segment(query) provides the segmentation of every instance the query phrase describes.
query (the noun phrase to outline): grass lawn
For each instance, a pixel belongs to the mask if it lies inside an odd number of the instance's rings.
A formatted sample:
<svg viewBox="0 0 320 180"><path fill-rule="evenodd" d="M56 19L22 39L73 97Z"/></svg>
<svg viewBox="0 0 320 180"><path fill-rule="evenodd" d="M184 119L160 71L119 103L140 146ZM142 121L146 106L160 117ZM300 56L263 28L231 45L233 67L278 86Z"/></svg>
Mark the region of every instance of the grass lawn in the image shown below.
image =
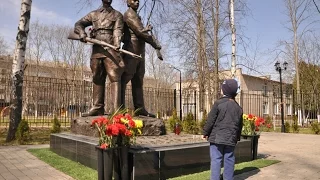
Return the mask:
<svg viewBox="0 0 320 180"><path fill-rule="evenodd" d="M311 126L307 127L299 127L299 131L298 133L294 133L291 126L289 133L298 134L313 134L315 135L313 131L311 130ZM273 128L268 132L281 132L281 127L276 127L275 131ZM266 132L268 131L263 131L262 129L262 132Z"/></svg>
<svg viewBox="0 0 320 180"><path fill-rule="evenodd" d="M60 156L54 153L48 149L29 149L28 151L43 161L62 172L78 180L94 180L98 179L97 171L81 164L70 160Z"/></svg>
<svg viewBox="0 0 320 180"><path fill-rule="evenodd" d="M81 180L97 180L97 171L70 160L60 156L54 153L48 149L29 149L28 151L43 161L55 168L76 179ZM262 168L279 162L281 161L264 159L260 159L254 161L236 164L235 170L235 174L239 174L253 170ZM204 171L204 172L173 178L170 180L200 180L209 179L210 171Z"/></svg>
<svg viewBox="0 0 320 180"><path fill-rule="evenodd" d="M26 144L31 145L42 144L49 144L50 140L51 129L49 128L37 128L31 127L30 130L30 139L27 141L23 143ZM11 143L6 143L7 131L9 130L6 128L0 128L0 145L18 145L20 144L16 141L10 142ZM70 128L61 128L62 131L69 131Z"/></svg>
<svg viewBox="0 0 320 180"><path fill-rule="evenodd" d="M235 165L235 175L250 171L258 169L269 166L276 163L281 162L277 160L262 159L258 159L253 161L240 163ZM204 171L204 172L178 177L170 179L171 180L199 180L210 179L210 171Z"/></svg>

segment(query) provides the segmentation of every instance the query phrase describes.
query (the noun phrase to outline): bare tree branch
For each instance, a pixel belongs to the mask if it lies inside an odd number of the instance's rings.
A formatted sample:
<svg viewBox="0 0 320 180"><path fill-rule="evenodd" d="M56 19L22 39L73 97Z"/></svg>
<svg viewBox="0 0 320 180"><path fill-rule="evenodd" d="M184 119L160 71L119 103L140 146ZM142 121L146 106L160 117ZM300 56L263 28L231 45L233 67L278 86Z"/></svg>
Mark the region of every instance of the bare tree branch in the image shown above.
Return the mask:
<svg viewBox="0 0 320 180"><path fill-rule="evenodd" d="M315 1L316 0L313 0L313 2L318 12L320 13L320 9L319 8Z"/></svg>

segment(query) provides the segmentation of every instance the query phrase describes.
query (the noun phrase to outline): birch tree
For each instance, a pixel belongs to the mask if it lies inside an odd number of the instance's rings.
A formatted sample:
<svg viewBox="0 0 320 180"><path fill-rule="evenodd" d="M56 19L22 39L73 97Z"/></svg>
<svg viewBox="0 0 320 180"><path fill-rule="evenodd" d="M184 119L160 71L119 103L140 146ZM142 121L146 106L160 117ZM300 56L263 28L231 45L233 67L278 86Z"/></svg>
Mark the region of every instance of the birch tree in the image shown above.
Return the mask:
<svg viewBox="0 0 320 180"><path fill-rule="evenodd" d="M26 46L29 29L31 10L32 0L21 0L21 4L20 19L18 27L18 32L16 38L16 42L14 55L12 69L12 97L10 105L11 112L10 113L10 121L8 133L6 141L9 142L15 139L15 134L22 117L21 115L22 111L22 88L23 84L24 66Z"/></svg>
<svg viewBox="0 0 320 180"><path fill-rule="evenodd" d="M28 52L30 53L29 58L30 56L29 63L34 63L35 60L35 64L36 70L35 68L35 73L37 84L33 82L31 82L35 84L35 91L31 92L33 99L35 117L37 118L38 116L39 100L39 96L40 82L39 78L40 74L40 63L43 58L46 51L45 39L45 35L48 31L47 26L41 23L37 20L36 22L30 24L30 30L28 38L29 43L28 44ZM32 72L32 76L34 76L34 71L30 71Z"/></svg>
<svg viewBox="0 0 320 180"><path fill-rule="evenodd" d="M310 29L309 25L313 23L310 20L311 16L309 12L310 8L311 0L284 0L286 8L286 14L289 20L289 24L291 24L287 28L292 34L292 43L285 43L285 46L287 46L291 47L291 52L293 53L293 57L295 66L295 72L296 76L295 78L296 82L297 100L297 107L299 123L303 123L304 119L303 107L303 103L301 103L302 94L300 85L300 75L299 64L300 60L299 53L299 42L301 38L305 33L307 31Z"/></svg>
<svg viewBox="0 0 320 180"><path fill-rule="evenodd" d="M317 12L320 13L320 9L318 5L315 1L316 0L313 0L313 3L316 8Z"/></svg>
<svg viewBox="0 0 320 180"><path fill-rule="evenodd" d="M229 5L230 3L230 21L231 37L231 44L232 48L231 59L231 73L232 77L235 77L236 67L236 31L234 19L234 0L230 0Z"/></svg>

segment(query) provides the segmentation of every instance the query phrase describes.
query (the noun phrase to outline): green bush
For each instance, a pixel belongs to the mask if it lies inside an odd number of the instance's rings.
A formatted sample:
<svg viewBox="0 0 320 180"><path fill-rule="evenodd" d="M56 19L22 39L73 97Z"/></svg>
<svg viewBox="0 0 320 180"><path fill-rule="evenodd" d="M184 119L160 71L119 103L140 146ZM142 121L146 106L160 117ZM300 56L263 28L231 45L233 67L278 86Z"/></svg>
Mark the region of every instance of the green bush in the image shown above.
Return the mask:
<svg viewBox="0 0 320 180"><path fill-rule="evenodd" d="M319 134L320 132L319 125L318 121L313 121L311 124L311 129L314 134Z"/></svg>
<svg viewBox="0 0 320 180"><path fill-rule="evenodd" d="M204 110L202 119L201 120L199 123L199 130L201 133L203 129L207 120L208 115L206 110Z"/></svg>
<svg viewBox="0 0 320 180"><path fill-rule="evenodd" d="M17 140L20 144L22 144L27 141L30 137L30 129L27 121L23 119L22 119L18 126L17 130L15 135Z"/></svg>
<svg viewBox="0 0 320 180"><path fill-rule="evenodd" d="M294 114L293 119L292 130L294 133L298 133L300 129L299 128L297 115L296 117Z"/></svg>
<svg viewBox="0 0 320 180"><path fill-rule="evenodd" d="M173 109L172 115L168 120L168 122L166 126L168 132L174 132L175 127L176 123L180 123L180 121L177 116L177 112L176 109Z"/></svg>
<svg viewBox="0 0 320 180"><path fill-rule="evenodd" d="M290 124L287 120L285 123L285 132L288 133L289 133L291 128L290 129Z"/></svg>
<svg viewBox="0 0 320 180"><path fill-rule="evenodd" d="M51 131L51 133L60 133L61 131L61 125L58 119L56 118L58 117L55 117L52 122L53 123Z"/></svg>
<svg viewBox="0 0 320 180"><path fill-rule="evenodd" d="M271 116L267 115L265 118L265 123L262 127L262 131L269 132L273 129L273 124Z"/></svg>
<svg viewBox="0 0 320 180"><path fill-rule="evenodd" d="M194 118L192 113L188 113L187 117L183 120L182 125L182 130L187 133L192 134L198 134L199 132L198 124L197 123L195 119Z"/></svg>

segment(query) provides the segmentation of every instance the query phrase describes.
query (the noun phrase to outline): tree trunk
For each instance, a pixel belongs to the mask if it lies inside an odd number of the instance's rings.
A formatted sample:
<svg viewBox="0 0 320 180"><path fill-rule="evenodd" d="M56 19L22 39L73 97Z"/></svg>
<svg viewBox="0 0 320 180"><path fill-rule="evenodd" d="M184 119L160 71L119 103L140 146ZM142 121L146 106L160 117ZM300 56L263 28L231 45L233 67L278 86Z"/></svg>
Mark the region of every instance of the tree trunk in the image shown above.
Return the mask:
<svg viewBox="0 0 320 180"><path fill-rule="evenodd" d="M200 106L199 104L200 110L201 111L205 110L204 109L205 103L205 78L206 70L205 66L206 56L205 50L204 29L204 25L203 12L202 0L197 0L196 4L197 8L197 32L198 52L198 69L199 89L199 98Z"/></svg>
<svg viewBox="0 0 320 180"><path fill-rule="evenodd" d="M214 29L213 28L214 34L214 63L215 65L214 69L215 73L214 74L214 96L216 101L219 97L220 92L219 91L219 25L220 21L219 20L220 15L219 11L220 4L220 0L215 0L215 6L213 2L211 2L212 14Z"/></svg>
<svg viewBox="0 0 320 180"><path fill-rule="evenodd" d="M9 142L15 139L15 134L18 126L21 120L22 106L22 91L23 83L24 65L25 57L26 45L29 29L30 18L31 12L31 8L32 0L21 0L21 9L20 20L18 28L18 32L16 38L16 43L14 56L13 60L12 71L12 95L10 109L11 107L9 129L6 141Z"/></svg>
<svg viewBox="0 0 320 180"><path fill-rule="evenodd" d="M231 35L232 41L232 55L231 60L232 58L231 67L231 73L233 78L235 77L236 69L236 31L234 21L234 0L230 0L230 22L232 37Z"/></svg>

